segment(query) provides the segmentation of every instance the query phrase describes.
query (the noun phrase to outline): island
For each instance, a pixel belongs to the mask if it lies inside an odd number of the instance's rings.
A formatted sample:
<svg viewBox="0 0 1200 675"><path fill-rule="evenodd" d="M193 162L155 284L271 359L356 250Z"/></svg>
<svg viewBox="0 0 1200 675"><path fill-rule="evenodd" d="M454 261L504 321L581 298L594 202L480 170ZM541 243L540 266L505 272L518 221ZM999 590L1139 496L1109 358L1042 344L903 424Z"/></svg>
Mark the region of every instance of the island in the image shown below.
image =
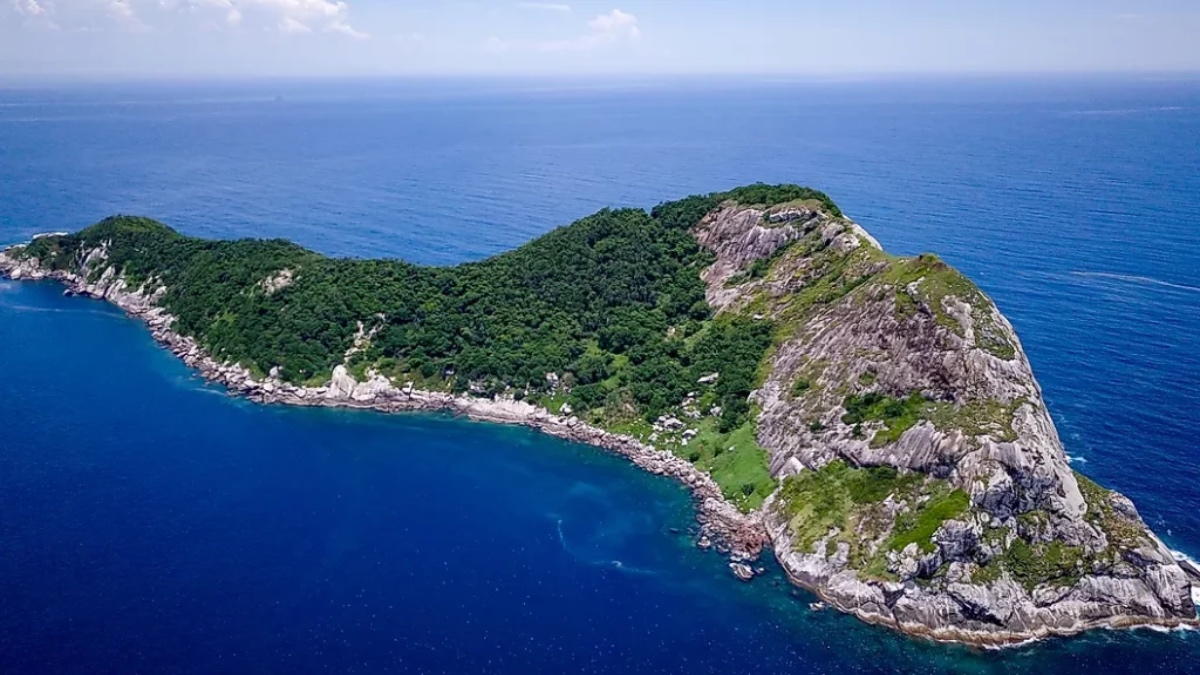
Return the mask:
<svg viewBox="0 0 1200 675"><path fill-rule="evenodd" d="M12 279L57 279L71 293L108 300L147 323L156 339L209 379L257 402L370 409L450 411L476 419L522 425L621 454L647 470L679 479L693 492L701 525L697 543L729 553L734 574L753 579L755 558L769 547L790 579L844 612L918 636L977 645L1003 645L1101 627L1196 626L1190 574L1145 524L1131 501L1072 470L1013 326L975 284L934 255L893 257L822 192L797 186L758 184L662 204L651 210L607 209L487 260L450 267L419 266L396 260L331 259L283 240L212 241L189 237L147 218L116 216L73 234L46 234L0 252L0 273Z"/></svg>

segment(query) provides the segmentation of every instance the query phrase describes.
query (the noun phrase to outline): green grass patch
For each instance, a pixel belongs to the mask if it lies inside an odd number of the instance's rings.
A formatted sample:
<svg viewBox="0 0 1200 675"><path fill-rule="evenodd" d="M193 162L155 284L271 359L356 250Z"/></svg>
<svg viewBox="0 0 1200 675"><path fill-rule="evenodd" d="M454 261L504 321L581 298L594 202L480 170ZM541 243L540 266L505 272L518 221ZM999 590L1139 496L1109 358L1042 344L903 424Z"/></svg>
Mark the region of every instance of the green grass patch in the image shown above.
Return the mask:
<svg viewBox="0 0 1200 675"><path fill-rule="evenodd" d="M825 193L809 188L793 185L773 185L762 183L755 183L713 196L722 199L729 199L748 206L760 206L766 208L791 202L813 200L832 216L840 218L843 214L839 207Z"/></svg>
<svg viewBox="0 0 1200 675"><path fill-rule="evenodd" d="M789 247L786 255L790 258L807 259L802 287L779 298L772 297L765 291L760 292L745 310L766 314L778 314L781 326L776 342L782 342L794 335L797 327L801 326L818 311L841 300L874 278L880 266L876 261L887 256L872 247L862 246L850 252L843 252L828 246L819 232L813 232Z"/></svg>
<svg viewBox="0 0 1200 675"><path fill-rule="evenodd" d="M919 307L915 300L902 288L896 288L894 301L896 321L902 324L919 313Z"/></svg>
<svg viewBox="0 0 1200 675"><path fill-rule="evenodd" d="M767 461L767 453L757 442L754 422L747 422L730 432L723 433L718 430L715 420L708 418L699 423L700 433L685 446L671 448L678 454L709 473L721 488L724 496L745 511L760 508L763 502L775 489L777 483L770 473Z"/></svg>
<svg viewBox="0 0 1200 675"><path fill-rule="evenodd" d="M847 411L841 420L848 425L858 426L869 421L882 421L885 427L878 431L872 439L872 444L878 447L895 442L909 429L916 425L925 415L928 402L918 393L914 393L904 399L893 398L879 392L869 392L865 394L848 396L844 399L843 406Z"/></svg>
<svg viewBox="0 0 1200 675"><path fill-rule="evenodd" d="M842 418L843 422L860 430L865 423L875 421L882 422L884 426L872 439L872 446L879 447L898 441L905 432L923 420L927 420L942 430L959 429L971 437L989 435L1000 441L1014 442L1017 437L1012 424L1016 410L1028 401L1022 398L1006 404L998 401L974 401L961 406L925 399L916 392L901 400L878 392L869 392L864 394L846 396L842 405L847 411Z"/></svg>
<svg viewBox="0 0 1200 675"><path fill-rule="evenodd" d="M532 398L531 402L544 408L553 414L560 414L563 406L568 402L569 395L561 390L555 393L541 393ZM573 411L573 413L580 414L585 414L589 411Z"/></svg>
<svg viewBox="0 0 1200 675"><path fill-rule="evenodd" d="M327 385L331 380L331 376L327 375L314 375L314 376L302 382L301 385L308 388L316 388Z"/></svg>
<svg viewBox="0 0 1200 675"><path fill-rule="evenodd" d="M1085 554L1083 548L1070 546L1059 541L1031 544L1018 537L1002 555L991 561L973 576L979 582L981 573L984 581L998 579L1000 569L1006 571L1029 591L1046 584L1072 586L1082 577Z"/></svg>
<svg viewBox="0 0 1200 675"><path fill-rule="evenodd" d="M1088 507L1085 518L1105 533L1111 545L1122 550L1130 550L1143 544L1146 539L1146 531L1142 523L1124 516L1116 511L1110 499L1112 491L1104 488L1082 474L1075 471L1077 483Z"/></svg>
<svg viewBox="0 0 1200 675"><path fill-rule="evenodd" d="M969 510L970 500L965 492L951 489L947 481L930 478L917 472L902 472L890 467L855 468L839 460L819 470L806 472L785 479L779 495L798 549L810 553L814 545L836 528L838 533L834 540L850 545L850 565L867 578L894 579L887 569L887 554L915 542L924 553L934 550L933 536L946 521L960 517ZM890 496L895 501L908 503L910 508L893 522L881 503ZM867 546L872 542L881 542L876 550ZM892 534L883 540L890 527Z"/></svg>
<svg viewBox="0 0 1200 675"><path fill-rule="evenodd" d="M926 479L918 473L902 473L891 467L855 468L840 460L831 463L815 471L807 471L785 479L781 493L781 498L797 542L802 550L809 551L814 543L824 537L835 527L842 531L841 539L855 545L857 537L852 536L856 529L856 524L869 514L869 507L878 504L891 494L906 495L914 494Z"/></svg>
<svg viewBox="0 0 1200 675"><path fill-rule="evenodd" d="M951 404L941 403L930 403L926 412L929 420L938 428L947 429L953 428L960 429L969 436L990 435L998 440L1010 442L1016 440L1017 436L1012 424L1017 410L1028 400L1022 397L1007 404L996 400L980 401L973 401L965 405L957 407Z"/></svg>
<svg viewBox="0 0 1200 675"><path fill-rule="evenodd" d="M895 530L887 547L894 550L901 550L911 543L916 543L926 554L936 549L932 537L945 521L956 519L966 513L970 505L970 498L963 490L949 491L946 486L940 484L929 501L898 517Z"/></svg>
<svg viewBox="0 0 1200 675"><path fill-rule="evenodd" d="M652 424L639 417L635 417L621 422L604 424L605 428L612 433L627 435L648 443L649 436L653 433Z"/></svg>
<svg viewBox="0 0 1200 675"><path fill-rule="evenodd" d="M811 389L812 385L810 380L800 376L793 384L791 391L793 398L798 398L802 396Z"/></svg>

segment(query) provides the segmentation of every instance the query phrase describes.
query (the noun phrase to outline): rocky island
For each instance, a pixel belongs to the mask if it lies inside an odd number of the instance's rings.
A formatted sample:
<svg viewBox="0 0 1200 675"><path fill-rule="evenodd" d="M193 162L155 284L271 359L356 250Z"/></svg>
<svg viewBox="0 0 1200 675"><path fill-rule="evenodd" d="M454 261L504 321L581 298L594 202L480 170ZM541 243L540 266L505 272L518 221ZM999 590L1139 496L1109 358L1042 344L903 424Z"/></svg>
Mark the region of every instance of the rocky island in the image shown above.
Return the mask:
<svg viewBox="0 0 1200 675"><path fill-rule="evenodd" d="M209 241L188 237L149 219L118 216L73 234L49 234L0 252L0 272L13 279L56 279L71 293L106 299L147 322L156 339L206 377L258 402L397 410L446 410L489 421L520 424L622 454L643 468L684 481L696 497L703 545L715 544L732 556L731 568L740 578L754 577L751 561L769 546L790 578L844 612L918 636L983 645L1000 645L1101 627L1196 625L1190 578L1125 498L1072 471L1025 354L1010 324L977 286L933 255L904 258L889 255L824 194L804 187L759 185L662 204L652 210L606 210L485 261L438 269L389 260L335 260L280 240Z"/></svg>

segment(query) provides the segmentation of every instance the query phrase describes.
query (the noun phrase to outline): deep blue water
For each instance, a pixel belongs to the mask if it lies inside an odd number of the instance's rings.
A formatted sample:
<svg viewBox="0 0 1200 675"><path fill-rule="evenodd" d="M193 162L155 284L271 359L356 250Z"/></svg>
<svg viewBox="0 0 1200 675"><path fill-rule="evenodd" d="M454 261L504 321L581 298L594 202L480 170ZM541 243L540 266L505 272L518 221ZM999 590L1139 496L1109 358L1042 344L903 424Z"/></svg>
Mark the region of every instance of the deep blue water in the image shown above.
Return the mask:
<svg viewBox="0 0 1200 675"><path fill-rule="evenodd" d="M979 281L1019 329L1067 448L1081 470L1129 494L1171 546L1200 555L1200 469L1195 444L1200 385L1200 80L1089 80L818 83L689 81L596 86L543 82L387 82L113 85L0 91L0 243L42 231L76 229L114 212L151 215L194 235L287 237L327 253L451 264L496 253L607 205L641 205L758 180L798 182L820 187L895 252L936 251ZM748 586L733 580L720 557L691 545L692 510L683 489L596 451L509 429L442 418L265 408L228 399L153 345L143 328L98 302L64 298L53 284L0 283L0 671L18 673L177 672L715 673L781 671L801 673L1200 673L1200 634L1102 633L996 654L920 643L829 612L808 611L809 596L782 585L776 571Z"/></svg>

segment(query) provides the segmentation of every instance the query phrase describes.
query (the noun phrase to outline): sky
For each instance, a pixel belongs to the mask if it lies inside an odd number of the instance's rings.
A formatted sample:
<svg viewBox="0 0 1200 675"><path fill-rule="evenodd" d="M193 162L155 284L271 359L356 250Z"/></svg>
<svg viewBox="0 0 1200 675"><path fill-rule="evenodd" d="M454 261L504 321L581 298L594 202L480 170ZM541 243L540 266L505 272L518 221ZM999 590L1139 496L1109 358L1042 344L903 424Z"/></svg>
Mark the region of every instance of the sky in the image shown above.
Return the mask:
<svg viewBox="0 0 1200 675"><path fill-rule="evenodd" d="M564 0L560 1L468 0L0 0L0 77L48 78L58 76L101 77L468 75L747 73L841 76L922 73L1200 72L1200 0L731 0Z"/></svg>

